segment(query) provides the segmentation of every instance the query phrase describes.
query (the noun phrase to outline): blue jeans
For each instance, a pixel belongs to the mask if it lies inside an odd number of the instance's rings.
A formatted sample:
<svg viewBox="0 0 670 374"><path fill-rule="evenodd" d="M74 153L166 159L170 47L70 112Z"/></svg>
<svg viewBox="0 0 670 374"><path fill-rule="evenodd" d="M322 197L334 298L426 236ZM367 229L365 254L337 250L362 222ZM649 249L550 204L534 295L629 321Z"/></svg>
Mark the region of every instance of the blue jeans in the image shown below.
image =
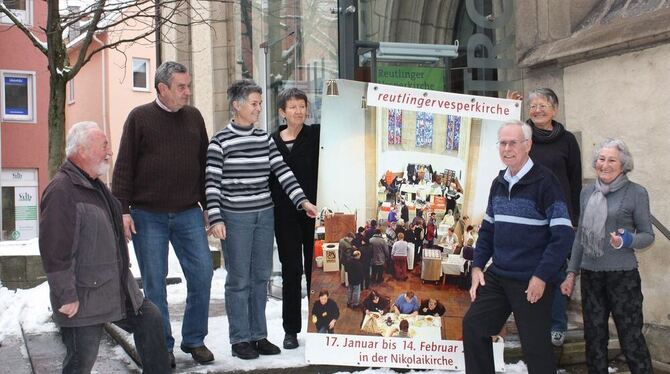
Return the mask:
<svg viewBox="0 0 670 374"><path fill-rule="evenodd" d="M151 302L145 299L137 315L133 310L127 310L127 318L113 323L134 335L135 345L142 361L144 373L170 373L169 360L162 331L162 324L160 312ZM62 372L66 374L75 373L90 373L96 361L104 324L97 324L88 326L65 328L61 328L61 336L66 348L66 355L64 359Z"/></svg>
<svg viewBox="0 0 670 374"><path fill-rule="evenodd" d="M208 332L208 319L211 283L213 272L213 266L205 229L202 211L198 206L178 213L154 213L135 208L131 212L137 233L132 238L142 277L145 294L158 308L162 316L167 348L172 352L174 345L174 339L172 335L166 295L166 279L168 272L168 242L172 243L173 248L182 268L187 284L187 296L182 328L182 346L193 348L204 345L204 339Z"/></svg>
<svg viewBox="0 0 670 374"><path fill-rule="evenodd" d="M559 272L559 276L556 284L554 287L554 293L551 312L552 322L551 331L566 332L567 330L567 316L566 311L567 307L568 297L562 294L560 288L561 283L566 279L566 273L563 269Z"/></svg>
<svg viewBox="0 0 670 374"><path fill-rule="evenodd" d="M353 306L358 306L360 301L360 296L361 286L360 284L356 285L349 284L349 285L347 289L347 304Z"/></svg>
<svg viewBox="0 0 670 374"><path fill-rule="evenodd" d="M222 215L226 226L226 236L223 254L227 274L225 286L225 304L229 325L229 339L231 344L256 341L267 337L267 329L265 311L267 299L267 284L270 279L272 270L272 255L274 236L274 213L272 208L260 211L239 213L227 211L223 211Z"/></svg>

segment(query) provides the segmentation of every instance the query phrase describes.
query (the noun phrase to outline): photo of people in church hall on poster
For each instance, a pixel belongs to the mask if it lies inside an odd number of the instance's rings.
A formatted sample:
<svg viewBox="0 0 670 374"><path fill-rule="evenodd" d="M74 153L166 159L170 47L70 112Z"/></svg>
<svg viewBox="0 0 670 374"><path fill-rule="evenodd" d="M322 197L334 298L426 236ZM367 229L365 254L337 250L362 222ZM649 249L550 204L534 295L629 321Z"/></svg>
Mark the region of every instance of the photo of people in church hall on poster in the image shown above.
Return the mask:
<svg viewBox="0 0 670 374"><path fill-rule="evenodd" d="M520 119L520 101L457 94L343 80L336 80L340 95L323 97L317 204L323 209L317 225L310 293L306 348L306 361L313 364L453 370L464 370L462 319L470 304L470 262L486 207L491 181L504 166L499 159L496 145L498 129L503 122ZM502 338L492 336L496 370L504 368Z"/></svg>

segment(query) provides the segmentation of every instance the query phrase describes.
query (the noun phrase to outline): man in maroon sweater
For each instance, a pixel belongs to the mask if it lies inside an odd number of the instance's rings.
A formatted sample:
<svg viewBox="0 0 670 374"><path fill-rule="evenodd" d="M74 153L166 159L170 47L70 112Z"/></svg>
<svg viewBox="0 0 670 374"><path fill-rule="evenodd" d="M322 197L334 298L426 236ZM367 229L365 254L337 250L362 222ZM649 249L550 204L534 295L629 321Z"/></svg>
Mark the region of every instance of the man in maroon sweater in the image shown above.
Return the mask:
<svg viewBox="0 0 670 374"><path fill-rule="evenodd" d="M175 341L171 333L166 294L166 280L168 269L168 243L172 244L186 278L188 293L182 327L181 349L200 363L210 362L215 358L203 342L208 330L208 311L213 270L205 227L206 223L203 210L206 206L204 183L204 171L208 140L203 118L197 108L187 105L190 97L190 77L185 66L175 62L165 62L156 70L155 85L158 95L157 100L132 109L126 121L115 166L112 184L113 193L122 202L124 232L127 241L132 239L141 272L145 294L160 309L172 365L176 366L172 352Z"/></svg>

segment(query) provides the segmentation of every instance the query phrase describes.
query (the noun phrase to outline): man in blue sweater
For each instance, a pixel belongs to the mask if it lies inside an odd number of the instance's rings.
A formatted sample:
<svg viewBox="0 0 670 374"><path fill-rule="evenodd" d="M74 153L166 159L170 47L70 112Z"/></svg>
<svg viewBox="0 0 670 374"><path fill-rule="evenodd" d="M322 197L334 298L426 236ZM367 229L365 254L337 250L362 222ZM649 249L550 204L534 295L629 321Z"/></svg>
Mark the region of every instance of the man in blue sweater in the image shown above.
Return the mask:
<svg viewBox="0 0 670 374"><path fill-rule="evenodd" d="M492 183L486 212L477 241L472 267L471 306L463 320L464 350L467 374L494 373L493 354L490 336L498 333L512 312L515 316L525 361L530 374L556 373L556 369L550 339L552 294L559 270L570 250L574 236L569 213L559 183L549 169L534 163L529 157L532 141L532 129L525 123L514 121L502 125L498 133L498 143L500 158L507 168L501 171ZM486 271L483 270L489 260L493 261Z"/></svg>

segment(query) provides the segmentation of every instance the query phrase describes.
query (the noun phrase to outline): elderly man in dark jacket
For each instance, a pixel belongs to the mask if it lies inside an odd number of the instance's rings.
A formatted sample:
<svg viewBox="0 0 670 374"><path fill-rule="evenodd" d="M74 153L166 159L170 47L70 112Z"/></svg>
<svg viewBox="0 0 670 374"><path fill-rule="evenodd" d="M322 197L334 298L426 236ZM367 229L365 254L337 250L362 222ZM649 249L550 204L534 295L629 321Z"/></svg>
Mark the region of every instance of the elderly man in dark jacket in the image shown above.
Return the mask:
<svg viewBox="0 0 670 374"><path fill-rule="evenodd" d="M169 361L160 314L154 304L144 298L129 270L129 257L123 230L121 206L99 177L107 173L112 152L106 136L94 122L82 122L73 126L67 137L67 159L46 189L41 204L39 246L49 286L54 320L61 330L62 339L67 351L63 364L63 373L89 373L95 363L104 322L112 322L134 334L135 344L142 361L145 373L170 373Z"/></svg>

